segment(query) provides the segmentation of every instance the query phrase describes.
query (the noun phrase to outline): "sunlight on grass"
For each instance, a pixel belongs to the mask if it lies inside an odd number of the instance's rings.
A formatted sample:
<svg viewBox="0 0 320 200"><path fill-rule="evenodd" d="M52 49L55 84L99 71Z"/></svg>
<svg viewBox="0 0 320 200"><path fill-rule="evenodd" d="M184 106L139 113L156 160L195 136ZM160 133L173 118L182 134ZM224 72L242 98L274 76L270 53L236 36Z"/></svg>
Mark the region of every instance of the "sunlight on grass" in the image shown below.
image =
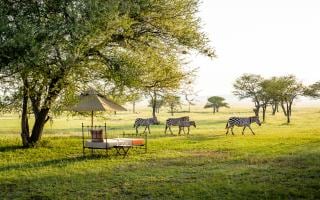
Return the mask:
<svg viewBox="0 0 320 200"><path fill-rule="evenodd" d="M19 120L17 115L1 116L0 143L0 199L133 199L282 199L317 199L320 195L320 126L318 122L320 113L318 109L298 108L293 114L291 125L283 124L285 118L280 112L275 116L267 115L267 121L260 127L253 125L257 136L253 136L248 129L243 137L240 128L235 128L235 136L230 135L226 136L224 128L227 118L234 115L247 116L251 114L249 110L239 108L225 110L214 115L209 112L203 111L188 113L177 113L176 116L189 115L197 124L197 128L193 128L190 135L177 135L177 127L173 127L174 135L164 133L164 121L170 114L162 112L159 116L161 125L151 127L147 154L131 151L126 159L117 156L106 157L103 151L96 151L94 156L82 157L81 128L81 122L89 123L90 118L74 117L57 117L52 124L47 124L41 143L36 148L22 149L19 135ZM124 132L131 133L135 131L132 127L135 118L139 116L148 116L148 110L138 114L122 113L108 116L107 120L96 119L96 124L107 123L109 135L116 137Z"/></svg>

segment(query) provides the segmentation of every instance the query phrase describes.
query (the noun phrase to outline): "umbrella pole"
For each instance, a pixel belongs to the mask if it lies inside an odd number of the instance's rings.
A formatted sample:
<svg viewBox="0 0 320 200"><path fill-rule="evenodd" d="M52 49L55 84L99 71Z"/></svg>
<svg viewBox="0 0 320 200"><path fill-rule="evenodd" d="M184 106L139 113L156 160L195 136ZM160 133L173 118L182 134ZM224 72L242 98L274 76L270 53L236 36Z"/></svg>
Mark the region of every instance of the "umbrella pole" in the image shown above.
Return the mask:
<svg viewBox="0 0 320 200"><path fill-rule="evenodd" d="M93 128L93 110L91 113L91 125Z"/></svg>

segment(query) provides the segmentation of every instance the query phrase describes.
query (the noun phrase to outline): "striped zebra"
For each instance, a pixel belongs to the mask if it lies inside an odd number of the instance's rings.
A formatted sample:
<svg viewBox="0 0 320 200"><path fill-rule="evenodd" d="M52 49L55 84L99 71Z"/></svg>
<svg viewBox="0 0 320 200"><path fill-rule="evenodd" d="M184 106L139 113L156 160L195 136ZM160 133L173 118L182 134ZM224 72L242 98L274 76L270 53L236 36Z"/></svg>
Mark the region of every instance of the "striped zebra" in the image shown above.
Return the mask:
<svg viewBox="0 0 320 200"><path fill-rule="evenodd" d="M139 126L145 126L145 129L143 133L145 133L147 128L148 128L149 133L150 135L150 128L149 126L154 124L158 124L157 118L147 118L145 119L141 118L137 118L135 121L133 128L136 128L136 134L138 134L138 130Z"/></svg>
<svg viewBox="0 0 320 200"><path fill-rule="evenodd" d="M194 126L196 129L196 125L195 121L180 121L178 127L179 125L179 136L181 132L182 129L185 134L184 126L185 127L189 128L188 129L187 135L188 133L189 135L190 130L190 126Z"/></svg>
<svg viewBox="0 0 320 200"><path fill-rule="evenodd" d="M247 126L251 131L254 136L255 134L252 129L251 130L250 124L255 122L256 123L260 126L261 126L261 123L258 116L254 116L252 117L248 117L244 118L238 117L230 117L227 123L225 128L227 129L226 135L228 134L229 130L229 128L231 128L232 134L233 136L234 134L233 130L234 126L243 127L242 134L243 135L246 128Z"/></svg>
<svg viewBox="0 0 320 200"><path fill-rule="evenodd" d="M173 133L171 129L171 126L179 126L179 123L182 121L189 121L189 116L183 116L185 117L175 118L169 118L166 120L165 135L167 132L168 127L172 135Z"/></svg>

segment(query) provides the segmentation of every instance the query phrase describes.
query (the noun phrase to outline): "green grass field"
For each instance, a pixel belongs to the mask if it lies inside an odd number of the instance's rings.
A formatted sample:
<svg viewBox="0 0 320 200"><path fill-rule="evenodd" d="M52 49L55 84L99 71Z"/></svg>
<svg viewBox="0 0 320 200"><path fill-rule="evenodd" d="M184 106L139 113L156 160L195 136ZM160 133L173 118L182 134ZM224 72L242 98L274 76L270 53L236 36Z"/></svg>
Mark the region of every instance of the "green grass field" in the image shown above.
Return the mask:
<svg viewBox="0 0 320 200"><path fill-rule="evenodd" d="M114 156L106 157L104 151L96 151L94 156L82 157L81 122L89 123L89 118L71 117L56 118L51 126L48 122L42 141L36 148L22 149L19 134L19 116L11 115L0 116L0 199L180 199L320 199L320 108L297 108L293 111L292 124L288 125L283 122L287 121L281 112L275 116L267 115L267 122L260 127L253 124L254 136L247 130L245 136L241 135L241 128L235 128L235 136L230 135L226 136L224 127L227 119L233 115L250 116L249 109L226 109L214 115L207 110L197 109L197 112L185 113L178 113L174 116L188 115L197 122L197 128L191 128L191 134L178 136L176 126L174 129L175 135L164 135L164 120L171 115L164 112L159 115L161 125L151 127L152 132L148 139L148 154L133 151L129 151L129 156L125 158ZM134 132L132 125L136 117L148 117L150 111L144 111L139 114L120 113L108 116L106 120L95 119L96 124L107 123L109 134L113 137L117 137L123 132L129 133Z"/></svg>

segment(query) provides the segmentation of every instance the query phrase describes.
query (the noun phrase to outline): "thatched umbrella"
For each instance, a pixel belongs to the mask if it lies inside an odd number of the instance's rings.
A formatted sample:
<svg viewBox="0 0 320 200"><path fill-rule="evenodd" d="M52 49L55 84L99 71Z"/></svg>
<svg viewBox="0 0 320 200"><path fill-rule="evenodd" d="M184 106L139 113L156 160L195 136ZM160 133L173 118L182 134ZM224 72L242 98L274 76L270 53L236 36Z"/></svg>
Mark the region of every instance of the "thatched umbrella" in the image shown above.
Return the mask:
<svg viewBox="0 0 320 200"><path fill-rule="evenodd" d="M80 95L80 102L74 106L72 108L73 111L84 112L92 111L91 112L91 126L93 126L93 115L94 111L126 111L126 109L120 105L116 103L104 96L99 93L92 88Z"/></svg>

